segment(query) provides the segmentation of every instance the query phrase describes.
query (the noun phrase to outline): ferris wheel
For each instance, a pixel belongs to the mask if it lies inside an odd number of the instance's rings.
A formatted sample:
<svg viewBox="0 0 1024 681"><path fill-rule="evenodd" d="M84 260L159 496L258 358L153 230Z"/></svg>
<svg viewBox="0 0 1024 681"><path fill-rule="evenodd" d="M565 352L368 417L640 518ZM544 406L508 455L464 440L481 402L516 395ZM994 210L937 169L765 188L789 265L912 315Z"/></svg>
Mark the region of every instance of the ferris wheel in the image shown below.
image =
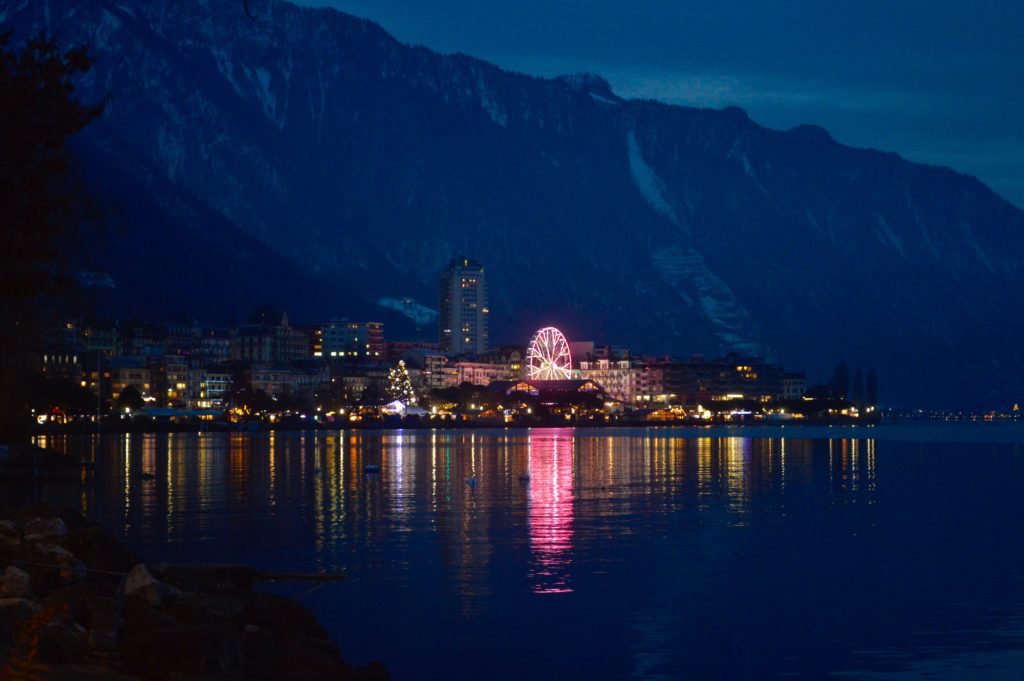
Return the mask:
<svg viewBox="0 0 1024 681"><path fill-rule="evenodd" d="M527 377L532 380L561 380L570 378L572 365L570 349L567 341L563 334L555 327L545 327L535 332L530 342L527 353Z"/></svg>

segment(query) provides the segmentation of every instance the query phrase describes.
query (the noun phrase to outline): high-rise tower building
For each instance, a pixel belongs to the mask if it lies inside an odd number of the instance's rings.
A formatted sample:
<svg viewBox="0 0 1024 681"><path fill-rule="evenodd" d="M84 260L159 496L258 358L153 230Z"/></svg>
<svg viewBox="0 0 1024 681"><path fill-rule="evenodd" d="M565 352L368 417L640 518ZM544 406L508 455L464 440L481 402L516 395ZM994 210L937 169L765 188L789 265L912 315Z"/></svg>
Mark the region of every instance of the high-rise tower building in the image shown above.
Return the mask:
<svg viewBox="0 0 1024 681"><path fill-rule="evenodd" d="M480 263L466 258L456 258L451 261L441 276L439 333L440 351L447 354L482 353L488 349L488 321L489 313L484 268Z"/></svg>

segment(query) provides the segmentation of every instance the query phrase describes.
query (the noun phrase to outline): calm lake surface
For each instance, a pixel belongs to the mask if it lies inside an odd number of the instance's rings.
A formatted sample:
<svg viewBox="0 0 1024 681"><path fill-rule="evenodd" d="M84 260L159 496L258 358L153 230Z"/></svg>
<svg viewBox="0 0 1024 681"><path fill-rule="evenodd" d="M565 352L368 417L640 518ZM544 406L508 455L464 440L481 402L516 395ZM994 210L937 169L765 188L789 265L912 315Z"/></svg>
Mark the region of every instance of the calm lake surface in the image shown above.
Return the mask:
<svg viewBox="0 0 1024 681"><path fill-rule="evenodd" d="M95 460L95 473L78 481L15 491L73 505L97 519L150 562L242 562L277 571L346 570L350 579L310 591L300 583L274 587L312 607L351 663L380 659L397 679L685 679L791 677L1024 679L1024 426L981 425L814 429L567 429L124 435L52 437L39 443Z"/></svg>

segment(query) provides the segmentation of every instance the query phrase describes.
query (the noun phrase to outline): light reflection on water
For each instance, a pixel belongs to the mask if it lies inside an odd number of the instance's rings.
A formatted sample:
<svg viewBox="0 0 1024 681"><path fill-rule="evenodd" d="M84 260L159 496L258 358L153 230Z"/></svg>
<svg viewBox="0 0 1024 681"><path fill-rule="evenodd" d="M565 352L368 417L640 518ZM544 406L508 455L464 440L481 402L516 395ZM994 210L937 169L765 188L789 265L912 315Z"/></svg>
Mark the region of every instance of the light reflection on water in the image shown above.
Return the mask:
<svg viewBox="0 0 1024 681"><path fill-rule="evenodd" d="M37 491L95 516L151 561L245 562L280 571L347 570L349 581L325 586L308 601L354 663L383 659L398 679L423 678L424 665L439 665L451 678L758 678L784 674L813 678L845 670L896 678L951 656L980 656L997 667L1015 655L1024 594L1024 552L1015 538L1024 514L1014 503L1024 472L1017 445L929 444L852 436L824 439L737 436L675 437L671 430L534 429L465 431L352 431L258 434L146 434L39 438L42 445L78 454L95 465L95 474Z"/></svg>
<svg viewBox="0 0 1024 681"><path fill-rule="evenodd" d="M571 556L573 532L573 485L574 433L570 429L532 430L528 438L527 468L530 474L528 489L529 534L534 566L529 570L534 593L570 593L572 589L570 583Z"/></svg>

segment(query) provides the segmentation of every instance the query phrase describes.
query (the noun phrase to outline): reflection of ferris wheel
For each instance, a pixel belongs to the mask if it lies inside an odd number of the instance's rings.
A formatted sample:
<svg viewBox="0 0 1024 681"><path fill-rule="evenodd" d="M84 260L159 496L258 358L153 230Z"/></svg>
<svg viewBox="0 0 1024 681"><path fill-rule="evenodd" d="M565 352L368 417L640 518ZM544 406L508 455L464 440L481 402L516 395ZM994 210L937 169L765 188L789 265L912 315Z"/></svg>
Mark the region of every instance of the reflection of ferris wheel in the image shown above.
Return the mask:
<svg viewBox="0 0 1024 681"><path fill-rule="evenodd" d="M555 327L546 327L537 331L533 336L530 342L527 353L527 377L532 380L556 380L567 379L571 377L571 356L568 343L564 335Z"/></svg>

